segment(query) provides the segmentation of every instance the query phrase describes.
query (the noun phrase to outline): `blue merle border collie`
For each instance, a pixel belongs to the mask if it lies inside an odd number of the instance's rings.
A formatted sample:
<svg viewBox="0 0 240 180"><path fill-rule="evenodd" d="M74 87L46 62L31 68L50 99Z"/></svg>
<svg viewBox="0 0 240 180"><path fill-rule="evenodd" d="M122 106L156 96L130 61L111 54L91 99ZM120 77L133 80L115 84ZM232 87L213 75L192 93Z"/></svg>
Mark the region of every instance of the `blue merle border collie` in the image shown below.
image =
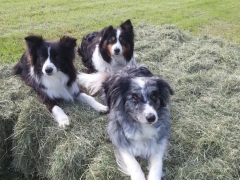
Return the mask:
<svg viewBox="0 0 240 180"><path fill-rule="evenodd" d="M52 114L53 117L57 122L60 127L65 128L65 126L69 125L69 118L59 106L59 100L73 101L76 99L84 103L88 104L97 111L104 113L108 111L107 107L99 103L92 97L80 91L79 87L76 81L77 73L74 64L75 55L76 39L68 36L64 36L58 41L47 41L42 38L42 36L32 35L28 35L25 39L27 45L27 49L22 56L19 62L15 65L13 69L15 74L19 75L25 82L29 86L36 91L41 100L48 108Z"/></svg>
<svg viewBox="0 0 240 180"><path fill-rule="evenodd" d="M80 46L78 49L78 53L82 58L83 65L88 69L88 73L98 72L101 73L113 74L117 71L123 68L128 65L132 66L136 64L134 56L134 32L132 24L130 20L126 20L125 22L121 24L119 28L115 28L111 26L106 27L99 32L92 32L88 34L83 38ZM89 90L92 89L91 84L94 85L95 83L95 79L94 74L88 74L82 73L78 75L79 83L85 87ZM99 91L95 88L96 92L90 92L93 94Z"/></svg>
<svg viewBox="0 0 240 180"><path fill-rule="evenodd" d="M103 96L110 110L109 119L107 130L111 141L114 146L116 159L119 166L122 171L127 174L130 175L132 180L145 180L145 176L140 166L135 157L141 157L147 159L149 164L148 169L149 169L148 180L160 180L162 176L163 157L167 147L170 130L170 116L168 106L170 95L173 95L173 91L169 84L165 80L160 77L154 75L145 67L142 66L138 67L127 67L113 75L108 77L103 84Z"/></svg>

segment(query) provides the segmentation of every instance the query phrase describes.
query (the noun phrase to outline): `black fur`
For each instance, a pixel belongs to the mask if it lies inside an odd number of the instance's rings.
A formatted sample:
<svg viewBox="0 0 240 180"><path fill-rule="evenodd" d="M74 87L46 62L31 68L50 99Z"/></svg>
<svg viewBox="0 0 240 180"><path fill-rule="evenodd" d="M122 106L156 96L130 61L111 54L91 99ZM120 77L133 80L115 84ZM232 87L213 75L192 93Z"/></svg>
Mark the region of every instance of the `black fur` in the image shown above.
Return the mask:
<svg viewBox="0 0 240 180"><path fill-rule="evenodd" d="M121 42L121 45L127 47L127 50L123 55L126 61L128 62L132 59L134 51L134 34L133 27L130 20L128 20L121 24L119 28L113 28L113 26L109 26L104 28L99 32L92 32L83 37L81 44L78 48L78 53L80 57L81 55L83 65L88 69L88 72L97 72L99 67L95 67L93 60L92 62L93 54L94 52L97 45L98 45L99 49L99 53L100 53L104 61L110 64L111 64L112 60L112 54L106 48L106 46L112 44L116 42L111 41L111 37L116 36L116 33L118 29L122 30L121 31L121 36L125 40Z"/></svg>
<svg viewBox="0 0 240 180"><path fill-rule="evenodd" d="M43 75L42 68L44 62L47 57L46 47L50 45L53 51L52 54L52 58L55 64L59 70L68 75L69 79L66 86L71 86L74 81L76 81L76 70L74 66L75 51L76 41L77 39L67 36L63 36L60 41L56 42L45 41L41 36L34 35L30 35L24 38L27 45L27 49L22 56L20 60L13 68L14 74L18 75L24 80L26 84L33 88L38 94L43 103L46 104L50 111L54 105L56 105L59 100L58 98L54 99L48 97L46 93L42 90L45 88L43 84L37 82L31 77L30 72L30 68L33 67L34 71L34 75L39 78Z"/></svg>
<svg viewBox="0 0 240 180"><path fill-rule="evenodd" d="M99 41L97 37L99 37L99 32L91 32L82 39L82 42L80 46L77 51L79 55L80 56L82 57L82 61L84 66L88 68L89 72L95 72L94 65L93 67L92 60L92 55L96 45L97 43L98 45Z"/></svg>
<svg viewBox="0 0 240 180"><path fill-rule="evenodd" d="M109 54L108 50L107 52L103 45L105 41L109 38L115 33L117 32L112 28L114 27L110 26L105 28L100 32L100 34L101 40L99 44L99 51L103 59L110 64L111 62L111 54ZM110 43L109 40L108 43ZM113 43L112 41L111 43Z"/></svg>

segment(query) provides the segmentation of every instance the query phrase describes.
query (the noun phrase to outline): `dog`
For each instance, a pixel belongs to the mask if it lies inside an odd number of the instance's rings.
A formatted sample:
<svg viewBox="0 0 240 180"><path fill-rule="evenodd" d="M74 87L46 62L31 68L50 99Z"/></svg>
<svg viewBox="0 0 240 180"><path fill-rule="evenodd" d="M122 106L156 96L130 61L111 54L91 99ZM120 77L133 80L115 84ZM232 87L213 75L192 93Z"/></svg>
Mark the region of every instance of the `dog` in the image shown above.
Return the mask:
<svg viewBox="0 0 240 180"><path fill-rule="evenodd" d="M126 66L132 66L136 65L134 54L134 32L132 24L130 20L126 20L125 22L121 24L119 28L115 28L111 26L106 27L99 32L92 32L86 35L82 40L81 44L78 49L78 53L82 58L83 65L88 69L88 73L92 73L97 72L105 74L113 74L117 71L120 70ZM99 89L94 88L96 80L94 74L82 73L78 75L78 79L79 83L89 90L91 95L92 95L99 91ZM101 86L102 83L100 79L96 81L99 83L97 84Z"/></svg>
<svg viewBox="0 0 240 180"><path fill-rule="evenodd" d="M160 180L163 174L162 171L164 153L167 149L168 139L170 131L170 117L168 108L168 104L170 97L174 92L168 83L163 79L161 77L155 76L144 66L140 66L138 67L127 67L113 75L108 77L103 83L103 97L110 109L109 122L107 126L107 131L115 150L116 159L120 169L123 172L131 176L131 180L145 180L145 176L140 166L135 157L140 157L148 160L149 168L148 180Z"/></svg>
<svg viewBox="0 0 240 180"><path fill-rule="evenodd" d="M52 114L53 117L61 128L64 128L69 125L69 118L59 106L59 100L73 101L76 99L91 106L94 109L102 113L106 113L108 111L108 107L103 105L99 103L92 97L82 92L81 91L76 80L77 74L74 64L75 56L75 51L76 43L77 39L67 36L61 37L59 41L47 41L40 36L36 35L30 35L25 38L27 48L19 61L13 68L14 74L19 75L26 84L36 91L41 100L48 108Z"/></svg>
<svg viewBox="0 0 240 180"><path fill-rule="evenodd" d="M87 67L89 72L104 72L113 73L118 70L121 69L127 65L135 64L134 53L134 33L132 24L130 20L126 20L125 22L120 25L120 28L113 28L113 26L106 27L99 32L92 32L88 34L83 38L80 46L78 49L78 53L82 58L83 66Z"/></svg>

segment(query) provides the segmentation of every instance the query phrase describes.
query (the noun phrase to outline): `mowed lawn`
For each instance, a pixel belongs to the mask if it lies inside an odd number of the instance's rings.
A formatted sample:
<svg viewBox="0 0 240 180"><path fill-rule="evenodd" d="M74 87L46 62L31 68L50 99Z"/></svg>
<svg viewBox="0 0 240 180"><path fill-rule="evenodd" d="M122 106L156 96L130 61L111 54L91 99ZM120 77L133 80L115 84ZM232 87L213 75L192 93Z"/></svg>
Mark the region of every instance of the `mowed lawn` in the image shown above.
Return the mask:
<svg viewBox="0 0 240 180"><path fill-rule="evenodd" d="M99 30L109 25L118 26L127 19L131 19L136 33L135 48L137 55L137 62L146 65L154 74L163 76L173 87L175 94L171 97L170 108L172 124L168 155L164 161L165 180L240 180L240 112L239 108L240 96L240 0L163 0L141 1L101 1L97 0L75 1L56 0L52 1L44 0L39 1L13 0L1 0L0 7L0 140L0 159L0 179L19 179L20 174L26 175L22 179L39 178L55 180L66 179L99 180L130 180L128 176L123 175L117 168L112 148L105 130L108 116L101 116L90 108L79 103L69 104L62 104L63 108L71 119L72 127L70 131L61 130L57 126L43 104L39 102L34 92L11 73L12 64L18 61L25 48L24 37L30 34L38 34L47 39L55 40L64 35L69 35L78 39L77 43L80 44L83 36L89 32ZM78 71L83 68L77 55L76 63ZM12 165L17 169L10 169L4 164ZM146 161L140 161L146 171Z"/></svg>
<svg viewBox="0 0 240 180"><path fill-rule="evenodd" d="M45 0L40 1L36 0L29 1L25 0L2 0L0 8L0 62L16 62L20 57L25 47L23 38L30 33L38 34L42 35L48 39L56 39L63 35L70 35L78 38L78 44L83 36L90 31L99 30L104 27L111 24L117 26L127 19L131 19L134 25L140 22L145 22L156 25L169 24L173 24L194 34L206 34L214 36L220 36L231 41L240 43L240 25L239 21L240 17L240 0L176 0L154 0L148 1L138 0L134 1L132 0L128 1L124 0L118 1L106 0L102 1L98 0L55 0L51 1Z"/></svg>

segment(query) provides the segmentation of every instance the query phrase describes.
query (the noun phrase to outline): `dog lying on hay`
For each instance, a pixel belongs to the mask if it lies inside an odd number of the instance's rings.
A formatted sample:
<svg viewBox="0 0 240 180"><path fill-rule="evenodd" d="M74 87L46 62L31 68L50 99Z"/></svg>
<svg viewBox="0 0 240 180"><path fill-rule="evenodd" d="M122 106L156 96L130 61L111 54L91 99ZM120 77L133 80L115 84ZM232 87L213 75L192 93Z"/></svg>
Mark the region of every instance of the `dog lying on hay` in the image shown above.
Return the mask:
<svg viewBox="0 0 240 180"><path fill-rule="evenodd" d="M46 105L59 126L59 127L64 128L69 125L69 118L59 106L58 103L60 99L73 102L75 98L76 99L91 106L95 110L102 113L108 113L108 107L103 105L98 102L92 97L82 92L81 91L77 83L77 73L74 65L75 55L75 51L76 43L77 39L70 37L64 36L58 41L47 41L42 38L42 36L32 35L25 37L27 46L27 50L26 50L17 64L13 68L14 74L19 75L26 84L36 91L38 95L42 102Z"/></svg>
<svg viewBox="0 0 240 180"><path fill-rule="evenodd" d="M114 146L116 159L119 166L122 171L127 174L130 175L132 180L145 180L145 176L139 164L134 157L141 157L148 160L149 168L148 180L159 180L162 176L163 157L167 147L170 130L170 122L168 104L170 95L173 95L173 91L169 84L163 79L161 77L155 76L145 67L139 66L141 67L127 67L106 79L103 84L103 88L104 92L103 96L109 107L110 111L107 129L111 141Z"/></svg>

